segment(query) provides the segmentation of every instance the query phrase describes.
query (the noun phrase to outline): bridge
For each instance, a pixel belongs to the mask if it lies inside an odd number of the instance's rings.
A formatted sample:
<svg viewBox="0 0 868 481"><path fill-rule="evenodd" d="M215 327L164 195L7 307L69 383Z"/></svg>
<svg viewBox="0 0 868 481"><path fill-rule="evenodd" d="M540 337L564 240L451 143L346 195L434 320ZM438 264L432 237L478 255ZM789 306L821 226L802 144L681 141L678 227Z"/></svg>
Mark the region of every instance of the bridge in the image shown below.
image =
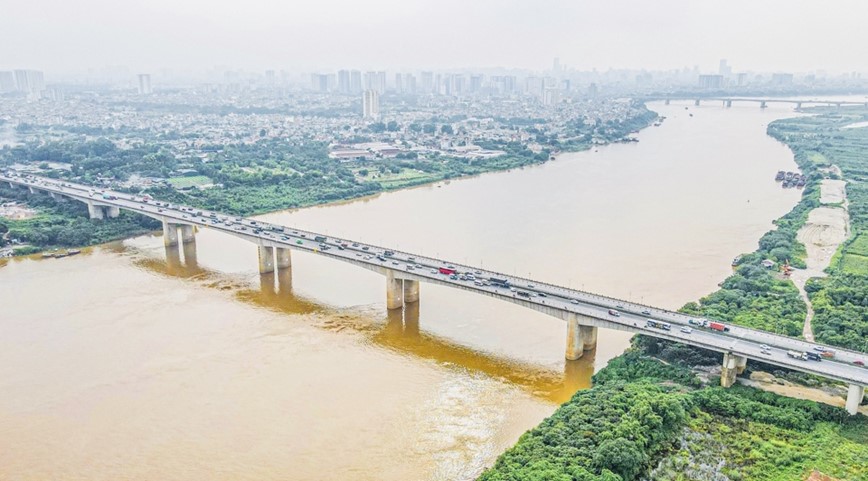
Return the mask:
<svg viewBox="0 0 868 481"><path fill-rule="evenodd" d="M863 353L810 343L804 340L732 325L724 331L697 326L695 317L680 313L452 262L345 239L336 239L318 233L151 199L144 197L48 178L5 172L0 175L0 181L14 188L26 188L32 193L44 192L59 200L72 199L86 204L91 218L98 219L117 217L122 208L162 221L164 243L169 250L183 244L185 251L195 251L195 234L198 228L208 228L241 238L258 246L259 274L286 276L291 270L291 254L293 250L324 256L376 272L385 277L387 310L398 310L418 303L420 296L420 283L425 282L476 293L522 306L566 321L566 359L575 360L596 347L598 328L621 330L690 345L723 353L721 385L728 388L744 370L748 359L783 367L839 381L849 385L846 410L855 415L863 398L868 379L868 370ZM820 348L834 352L834 358L820 362L791 357L788 353L792 351L818 353Z"/></svg>
<svg viewBox="0 0 868 481"><path fill-rule="evenodd" d="M655 97L644 99L647 101L663 101L665 105L669 105L673 101L693 101L695 106L700 106L702 102L719 102L725 107L731 107L734 102L747 103L754 103L758 104L760 108L767 108L769 103L773 103L792 104L798 109L804 105L819 106L834 106L837 108L844 106L863 106L868 108L868 102L860 101L815 100L775 98L728 97Z"/></svg>

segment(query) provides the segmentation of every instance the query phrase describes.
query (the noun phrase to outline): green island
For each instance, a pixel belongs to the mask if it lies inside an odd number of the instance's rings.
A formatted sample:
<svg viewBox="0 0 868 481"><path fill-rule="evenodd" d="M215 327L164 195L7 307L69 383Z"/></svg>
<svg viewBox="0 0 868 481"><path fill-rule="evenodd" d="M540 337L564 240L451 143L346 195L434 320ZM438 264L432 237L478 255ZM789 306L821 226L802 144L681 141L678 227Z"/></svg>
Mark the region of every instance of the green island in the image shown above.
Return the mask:
<svg viewBox="0 0 868 481"><path fill-rule="evenodd" d="M120 147L109 138L80 138L30 143L0 149L0 168L25 164L43 176L67 179L89 185L104 185L123 192L145 192L164 200L235 215L253 215L350 199L445 180L536 165L549 161L556 152L585 150L592 147L592 137L609 142L619 141L654 122L658 115L640 104L635 115L623 121L610 122L600 126L586 125L579 121L570 124L570 130L559 135L547 134L532 122L522 128L533 136L537 148L533 149L523 142L479 141L480 147L505 152L500 156L481 158L452 157L436 154L428 158L414 157L413 153L397 157L347 162L330 158L327 142L302 142L265 138L254 143L206 146L201 149L210 152L209 158L181 158L171 154L156 137L152 143ZM14 238L23 243L15 254L28 254L50 248L91 245L141 234L157 227L152 221L136 214L124 214L118 220L90 221L85 209L71 205L62 206L0 186L0 204L4 199L25 202L38 213L32 219L16 220L0 218L0 246ZM141 182L149 178L162 180L149 183ZM375 132L379 125L371 124L368 128Z"/></svg>
<svg viewBox="0 0 868 481"><path fill-rule="evenodd" d="M863 415L848 417L842 408L782 396L747 386L719 387L718 376L699 376L721 361L716 353L636 335L629 350L593 376L593 387L579 392L542 423L525 434L477 479L481 481L706 481L772 481L820 479L818 472L837 480L868 481L868 419ZM737 324L800 336L807 310L793 283L780 273L783 264L804 268L805 248L796 238L812 209L820 206L820 181L842 177L847 181L847 199L851 222L850 237L840 246L823 278L811 278L806 287L815 312L813 326L817 341L868 353L868 160L868 128L844 128L868 119L868 110L863 108L811 109L815 115L773 121L767 133L790 147L800 168L809 179L800 202L760 239L757 251L743 256L733 274L712 294L683 306L682 311ZM819 382L797 373L789 373L791 379ZM772 367L750 362L747 369ZM772 269L762 265L767 259L774 262Z"/></svg>

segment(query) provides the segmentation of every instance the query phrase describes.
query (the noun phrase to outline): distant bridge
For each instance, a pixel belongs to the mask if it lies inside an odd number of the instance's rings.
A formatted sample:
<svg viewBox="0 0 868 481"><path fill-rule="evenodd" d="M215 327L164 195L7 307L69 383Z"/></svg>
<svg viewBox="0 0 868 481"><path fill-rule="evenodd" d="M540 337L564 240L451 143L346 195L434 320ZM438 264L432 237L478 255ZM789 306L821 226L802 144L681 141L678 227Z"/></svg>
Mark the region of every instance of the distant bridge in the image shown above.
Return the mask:
<svg viewBox="0 0 868 481"><path fill-rule="evenodd" d="M170 248L182 243L187 251L195 251L195 228L211 228L258 245L260 274L277 273L285 277L291 270L291 251L296 250L323 256L355 265L382 274L386 280L386 308L392 311L419 302L421 281L463 290L509 302L564 320L567 326L565 358L573 361L597 346L597 328L621 330L673 341L723 353L721 385L728 388L745 368L748 358L848 383L849 387L846 408L851 414L856 414L868 381L868 370L863 364L865 356L857 352L826 346L822 348L835 351L835 359L819 362L788 357L788 351L813 352L818 345L798 339L732 325L725 332L690 325L692 316L452 262L344 239L340 240L316 233L285 226L147 199L142 197L59 180L11 172L0 175L0 182L29 189L31 193L46 192L57 200L70 198L87 204L91 218L117 217L122 208L162 221L164 244Z"/></svg>
<svg viewBox="0 0 868 481"><path fill-rule="evenodd" d="M749 103L754 103L758 104L760 108L766 108L769 103L776 103L793 104L798 109L805 105L820 106L834 106L838 108L845 106L863 106L868 108L868 101L848 101L826 100L807 100L801 99L769 98L733 97L699 97L681 96L679 97L654 97L644 99L647 101L663 101L667 106L672 101L693 101L695 106L700 106L702 102L720 102L725 107L731 107L734 102Z"/></svg>

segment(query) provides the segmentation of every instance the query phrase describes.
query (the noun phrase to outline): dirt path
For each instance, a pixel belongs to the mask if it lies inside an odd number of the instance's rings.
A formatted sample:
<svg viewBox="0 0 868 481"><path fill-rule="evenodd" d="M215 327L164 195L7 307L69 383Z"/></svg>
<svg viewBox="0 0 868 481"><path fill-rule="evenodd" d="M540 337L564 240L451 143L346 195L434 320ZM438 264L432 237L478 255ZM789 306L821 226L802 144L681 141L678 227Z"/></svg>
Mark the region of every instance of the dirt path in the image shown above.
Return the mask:
<svg viewBox="0 0 868 481"><path fill-rule="evenodd" d="M805 224L797 233L797 240L805 245L807 253L806 262L806 269L794 269L790 277L807 306L807 312L803 330L803 337L807 340L813 342L814 338L811 323L814 313L810 300L805 289L805 285L809 278L826 276L825 270L829 265L834 254L838 248L850 235L850 228L845 186L846 182L842 180L824 179L821 184L820 202L824 205L811 211ZM836 165L830 170L840 173Z"/></svg>

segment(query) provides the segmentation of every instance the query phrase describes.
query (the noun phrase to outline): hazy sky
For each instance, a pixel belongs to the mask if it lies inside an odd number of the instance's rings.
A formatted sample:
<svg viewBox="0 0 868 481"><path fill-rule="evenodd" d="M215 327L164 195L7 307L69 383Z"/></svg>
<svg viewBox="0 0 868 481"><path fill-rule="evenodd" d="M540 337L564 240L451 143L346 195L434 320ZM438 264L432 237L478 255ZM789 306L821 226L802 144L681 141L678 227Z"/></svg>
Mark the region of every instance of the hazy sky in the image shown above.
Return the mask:
<svg viewBox="0 0 868 481"><path fill-rule="evenodd" d="M135 71L156 71L161 68L196 71L220 65L259 71L268 68L304 71L349 68L403 69L504 66L537 69L549 68L557 55L565 65L581 69L620 67L659 69L698 65L705 71L716 71L718 59L727 58L736 70L791 71L868 71L868 0L595 0L302 0L144 0L0 0L0 69L35 68L50 72L79 71L111 65L125 65Z"/></svg>

